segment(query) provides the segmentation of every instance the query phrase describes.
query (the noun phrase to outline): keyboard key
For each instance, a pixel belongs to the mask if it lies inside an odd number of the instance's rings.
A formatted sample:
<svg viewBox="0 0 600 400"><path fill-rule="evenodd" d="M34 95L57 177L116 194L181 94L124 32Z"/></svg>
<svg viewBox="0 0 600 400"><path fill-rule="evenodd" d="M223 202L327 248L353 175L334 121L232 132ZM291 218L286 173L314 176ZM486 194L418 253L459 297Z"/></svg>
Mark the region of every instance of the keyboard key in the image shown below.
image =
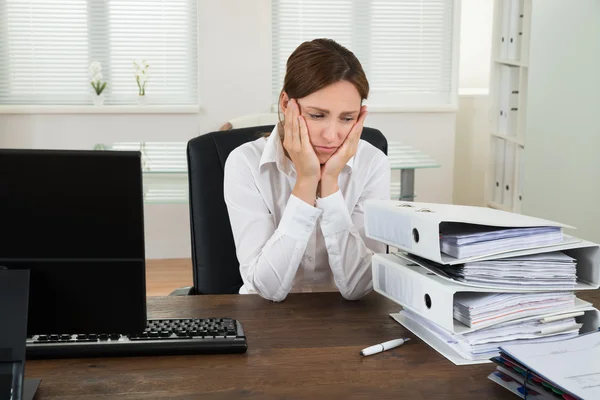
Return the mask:
<svg viewBox="0 0 600 400"><path fill-rule="evenodd" d="M60 340L69 340L71 337L71 335L67 334L62 334L60 338L62 339Z"/></svg>
<svg viewBox="0 0 600 400"><path fill-rule="evenodd" d="M93 340L97 340L98 336L97 338L97 334L89 334L88 337L88 339Z"/></svg>
<svg viewBox="0 0 600 400"><path fill-rule="evenodd" d="M78 334L77 337L78 341L79 340L87 339L87 335L85 334Z"/></svg>
<svg viewBox="0 0 600 400"><path fill-rule="evenodd" d="M38 340L42 340L44 341L48 340L48 336L46 335L39 335L38 338Z"/></svg>
<svg viewBox="0 0 600 400"><path fill-rule="evenodd" d="M59 336L57 334L54 334L50 335L50 340L53 341L57 341L59 340Z"/></svg>
<svg viewBox="0 0 600 400"><path fill-rule="evenodd" d="M110 335L110 339L113 340L117 340L119 339L121 335L116 333L114 333Z"/></svg>

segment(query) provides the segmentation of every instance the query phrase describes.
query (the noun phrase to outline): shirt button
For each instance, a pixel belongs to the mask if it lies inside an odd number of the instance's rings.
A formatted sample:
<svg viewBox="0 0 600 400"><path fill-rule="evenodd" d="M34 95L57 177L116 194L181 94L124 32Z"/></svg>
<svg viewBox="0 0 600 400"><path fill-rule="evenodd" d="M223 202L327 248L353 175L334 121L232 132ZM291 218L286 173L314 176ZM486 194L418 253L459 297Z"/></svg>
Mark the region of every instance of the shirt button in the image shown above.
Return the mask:
<svg viewBox="0 0 600 400"><path fill-rule="evenodd" d="M313 262L313 258L309 256L308 259L309 262Z"/></svg>

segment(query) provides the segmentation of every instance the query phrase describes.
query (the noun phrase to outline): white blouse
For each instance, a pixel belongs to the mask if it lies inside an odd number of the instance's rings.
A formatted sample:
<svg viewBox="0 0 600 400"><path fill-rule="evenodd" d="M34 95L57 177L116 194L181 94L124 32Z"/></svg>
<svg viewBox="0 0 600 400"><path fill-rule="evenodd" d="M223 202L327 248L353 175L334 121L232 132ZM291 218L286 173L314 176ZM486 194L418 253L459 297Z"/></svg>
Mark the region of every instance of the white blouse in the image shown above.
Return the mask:
<svg viewBox="0 0 600 400"><path fill-rule="evenodd" d="M243 285L239 293L257 293L268 300L283 301L290 292L328 291L337 289L345 299L357 299L372 291L371 255L385 251L385 245L365 237L363 207L364 202L369 199L389 199L390 169L388 160L383 152L364 140L360 140L355 156L349 160L339 176L337 192L324 198L318 198L315 208L291 194L296 180L296 172L292 161L285 154L276 126L268 138L260 137L233 150L226 161L224 175L224 195L230 219Z"/></svg>

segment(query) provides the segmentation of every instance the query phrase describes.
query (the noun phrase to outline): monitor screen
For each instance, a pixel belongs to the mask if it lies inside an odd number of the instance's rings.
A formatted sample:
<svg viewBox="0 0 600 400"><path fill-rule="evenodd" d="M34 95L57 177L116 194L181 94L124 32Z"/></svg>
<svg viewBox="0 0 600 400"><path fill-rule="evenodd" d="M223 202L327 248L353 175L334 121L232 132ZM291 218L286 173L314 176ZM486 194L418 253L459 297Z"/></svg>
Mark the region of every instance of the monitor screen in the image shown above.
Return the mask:
<svg viewBox="0 0 600 400"><path fill-rule="evenodd" d="M1 150L0 155L0 249L0 258L38 259L83 258L144 258L144 250L141 171L139 155L134 152L75 151L45 151L35 150L13 151Z"/></svg>
<svg viewBox="0 0 600 400"><path fill-rule="evenodd" d="M145 325L145 262L141 157L140 152L76 150L18 150L0 149L0 265L12 269L27 269L31 271L28 334L51 333L72 333L133 332Z"/></svg>

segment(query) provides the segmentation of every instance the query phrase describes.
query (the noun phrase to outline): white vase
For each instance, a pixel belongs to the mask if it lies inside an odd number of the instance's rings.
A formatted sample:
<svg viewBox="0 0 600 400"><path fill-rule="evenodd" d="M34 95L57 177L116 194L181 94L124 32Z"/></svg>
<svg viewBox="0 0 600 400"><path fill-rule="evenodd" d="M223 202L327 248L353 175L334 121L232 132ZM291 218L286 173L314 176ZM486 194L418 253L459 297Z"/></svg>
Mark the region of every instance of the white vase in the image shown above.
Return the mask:
<svg viewBox="0 0 600 400"><path fill-rule="evenodd" d="M139 105L147 105L147 97L144 95L138 95L137 97L137 101Z"/></svg>
<svg viewBox="0 0 600 400"><path fill-rule="evenodd" d="M92 96L93 104L96 106L102 106L104 103L104 93L99 94L101 95L93 94Z"/></svg>

